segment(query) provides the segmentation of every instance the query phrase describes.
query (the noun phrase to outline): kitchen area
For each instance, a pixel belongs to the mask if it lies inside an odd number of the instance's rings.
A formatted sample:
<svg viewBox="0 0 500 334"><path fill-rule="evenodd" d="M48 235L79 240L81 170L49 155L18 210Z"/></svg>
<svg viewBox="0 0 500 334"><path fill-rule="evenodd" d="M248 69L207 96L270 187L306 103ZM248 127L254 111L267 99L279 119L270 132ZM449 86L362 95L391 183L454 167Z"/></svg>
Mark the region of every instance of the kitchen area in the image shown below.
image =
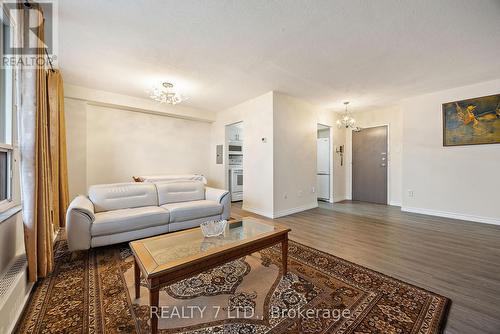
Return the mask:
<svg viewBox="0 0 500 334"><path fill-rule="evenodd" d="M226 126L226 130L227 164L228 188L231 194L232 202L243 201L243 126L243 122L240 122L232 124Z"/></svg>

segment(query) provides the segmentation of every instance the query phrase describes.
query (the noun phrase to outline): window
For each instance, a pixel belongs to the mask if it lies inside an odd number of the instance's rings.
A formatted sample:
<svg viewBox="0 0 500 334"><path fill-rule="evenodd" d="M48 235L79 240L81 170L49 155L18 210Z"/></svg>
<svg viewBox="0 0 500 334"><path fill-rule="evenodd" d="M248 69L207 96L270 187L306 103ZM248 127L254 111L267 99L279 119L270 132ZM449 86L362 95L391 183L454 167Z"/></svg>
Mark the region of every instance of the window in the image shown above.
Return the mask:
<svg viewBox="0 0 500 334"><path fill-rule="evenodd" d="M0 68L0 204L11 199L13 147L12 142L12 138L13 122L12 118L13 114L13 70L6 68ZM8 38L5 20L2 19L0 27L0 54L3 60L4 51Z"/></svg>

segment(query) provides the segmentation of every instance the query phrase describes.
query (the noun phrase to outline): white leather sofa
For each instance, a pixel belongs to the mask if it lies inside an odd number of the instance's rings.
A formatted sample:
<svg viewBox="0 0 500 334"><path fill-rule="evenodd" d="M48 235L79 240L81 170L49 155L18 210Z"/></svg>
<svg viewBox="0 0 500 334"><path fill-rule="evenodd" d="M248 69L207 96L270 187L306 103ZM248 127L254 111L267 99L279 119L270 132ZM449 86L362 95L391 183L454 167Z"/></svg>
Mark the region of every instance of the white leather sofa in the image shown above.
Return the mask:
<svg viewBox="0 0 500 334"><path fill-rule="evenodd" d="M201 181L177 181L161 183L128 183L95 185L89 188L88 196L79 195L70 203L66 217L66 226L68 247L70 251L81 250L133 240L194 227L205 221L223 219L230 219L230 195L228 191L207 187Z"/></svg>

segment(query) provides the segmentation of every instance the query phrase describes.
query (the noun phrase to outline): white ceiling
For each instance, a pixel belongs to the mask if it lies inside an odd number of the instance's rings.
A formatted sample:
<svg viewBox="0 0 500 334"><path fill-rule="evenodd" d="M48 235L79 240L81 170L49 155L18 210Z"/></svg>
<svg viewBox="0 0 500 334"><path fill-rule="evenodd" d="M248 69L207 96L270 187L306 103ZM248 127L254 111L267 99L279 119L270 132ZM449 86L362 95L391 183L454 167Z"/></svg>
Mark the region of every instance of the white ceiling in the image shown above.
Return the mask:
<svg viewBox="0 0 500 334"><path fill-rule="evenodd" d="M244 0L234 1L212 0L158 0L154 1L94 0L65 0L59 2L60 26L59 63L67 83L140 97L147 97L146 89L162 81L171 81L191 98L185 103L194 107L217 111L272 90L284 92L334 110L343 109L342 101L351 100L351 110L390 104L405 97L492 79L500 78L500 0L471 1L467 0L302 0Z"/></svg>

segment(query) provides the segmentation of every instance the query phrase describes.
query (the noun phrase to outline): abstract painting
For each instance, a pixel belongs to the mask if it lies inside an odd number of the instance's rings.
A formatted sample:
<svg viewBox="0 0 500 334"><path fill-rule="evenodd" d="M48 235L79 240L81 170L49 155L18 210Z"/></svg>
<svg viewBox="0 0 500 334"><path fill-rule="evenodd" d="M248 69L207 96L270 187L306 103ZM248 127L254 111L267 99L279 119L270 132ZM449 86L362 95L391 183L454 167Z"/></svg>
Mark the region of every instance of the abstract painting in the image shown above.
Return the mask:
<svg viewBox="0 0 500 334"><path fill-rule="evenodd" d="M450 146L484 144L489 144L500 143L500 94L446 103L442 105L443 115L443 146Z"/></svg>

